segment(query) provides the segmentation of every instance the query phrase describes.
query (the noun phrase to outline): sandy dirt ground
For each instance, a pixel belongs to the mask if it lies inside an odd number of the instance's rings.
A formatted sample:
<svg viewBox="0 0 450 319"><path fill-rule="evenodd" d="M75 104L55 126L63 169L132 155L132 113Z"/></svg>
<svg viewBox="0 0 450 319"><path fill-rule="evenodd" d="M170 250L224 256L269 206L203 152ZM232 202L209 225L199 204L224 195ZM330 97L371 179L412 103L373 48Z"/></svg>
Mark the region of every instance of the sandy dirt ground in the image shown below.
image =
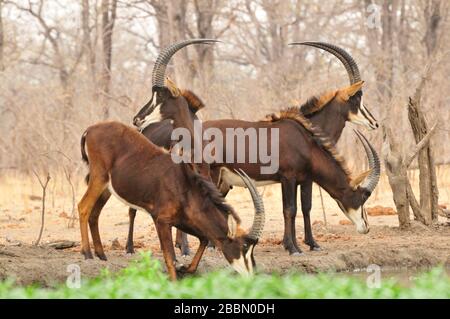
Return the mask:
<svg viewBox="0 0 450 319"><path fill-rule="evenodd" d="M282 246L283 223L280 185L273 185L260 188L266 208L266 225L262 238L255 251L255 257L259 271L267 273L334 271L350 271L376 264L388 269L413 268L427 268L441 263L450 268L450 227L447 220L441 218L438 227L428 228L415 223L410 231L399 231L397 215L389 215L389 210L378 216L369 216L371 231L366 235L358 234L331 198L324 192L324 206L327 222L325 226L318 186L314 186L312 218L314 236L323 250L319 252L309 251L309 247L303 244L303 221L300 209L297 218L297 236L304 254L300 256L289 256ZM124 249L128 226L128 208L119 201L111 198L100 218L100 231L109 261L92 260L84 261L77 247L61 250L45 246L56 241L66 240L78 243L80 239L78 220L73 227L69 227L73 210L73 200L70 186L61 178L54 178L49 186L46 204L45 224L41 243L43 247L32 246L38 235L41 222L42 199L39 184L31 177L3 176L0 185L0 280L13 276L21 284L38 283L49 286L65 280L68 275L67 266L71 264L80 265L83 277L97 276L102 268L107 268L114 272L126 266L135 256L126 255ZM138 251L151 251L157 258L162 259L156 232L150 216L143 212L138 212L135 229L135 244ZM233 189L227 198L242 218L244 226L250 225L253 214L250 196L245 189ZM365 207L394 207L385 176L377 189ZM227 267L226 262L219 251L206 251L199 268L200 273ZM450 185L443 183L441 187L441 205L450 205L449 192ZM80 179L75 185L75 201L80 198L85 188ZM198 245L196 238L189 237L192 251ZM179 257L179 263L189 263L190 257Z"/></svg>

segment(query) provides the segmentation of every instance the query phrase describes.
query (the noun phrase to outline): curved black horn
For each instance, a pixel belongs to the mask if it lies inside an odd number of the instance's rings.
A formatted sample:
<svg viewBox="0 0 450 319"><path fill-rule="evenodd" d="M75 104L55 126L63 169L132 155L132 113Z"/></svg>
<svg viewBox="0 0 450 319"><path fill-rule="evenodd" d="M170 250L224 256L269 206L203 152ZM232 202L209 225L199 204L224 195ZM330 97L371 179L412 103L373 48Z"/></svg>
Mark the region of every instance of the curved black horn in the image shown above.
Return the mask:
<svg viewBox="0 0 450 319"><path fill-rule="evenodd" d="M247 236L255 240L259 239L262 233L264 227L265 221L265 212L263 203L262 198L257 191L256 187L254 183L246 173L241 169L235 171L241 178L250 192L253 202L255 209L255 214L252 226Z"/></svg>
<svg viewBox="0 0 450 319"><path fill-rule="evenodd" d="M181 49L187 46L192 44L213 43L220 42L219 40L211 39L189 39L191 40L186 40L178 42L167 47L162 50L158 56L155 63L152 74L152 86L164 87L165 73L167 65L174 54Z"/></svg>
<svg viewBox="0 0 450 319"><path fill-rule="evenodd" d="M381 170L380 163L378 155L372 146L363 134L357 130L354 131L363 145L369 162L369 167L372 171L361 186L361 187L372 193L377 185L380 178L380 174Z"/></svg>
<svg viewBox="0 0 450 319"><path fill-rule="evenodd" d="M337 46L330 44L322 42L294 42L289 45L305 45L315 47L326 51L332 54L338 58L342 63L346 69L349 77L350 84L358 83L361 79L360 73L357 64L351 55L343 49Z"/></svg>

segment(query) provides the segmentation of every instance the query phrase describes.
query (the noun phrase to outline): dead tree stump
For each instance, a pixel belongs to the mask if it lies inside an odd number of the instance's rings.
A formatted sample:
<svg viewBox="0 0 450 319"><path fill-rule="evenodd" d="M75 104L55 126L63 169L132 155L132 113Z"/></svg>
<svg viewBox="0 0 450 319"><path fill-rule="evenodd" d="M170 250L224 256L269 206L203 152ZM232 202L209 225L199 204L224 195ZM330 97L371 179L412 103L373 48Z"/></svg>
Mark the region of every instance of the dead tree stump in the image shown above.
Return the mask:
<svg viewBox="0 0 450 319"><path fill-rule="evenodd" d="M415 147L406 155L404 155L399 144L394 138L390 129L383 125L383 156L387 175L393 194L393 198L398 214L400 228L405 229L410 228L410 213L409 208L411 205L415 219L428 226L426 217L427 213L419 204L416 199L409 181L407 172L409 167L416 156L428 145L431 138L435 131L437 125L434 126Z"/></svg>

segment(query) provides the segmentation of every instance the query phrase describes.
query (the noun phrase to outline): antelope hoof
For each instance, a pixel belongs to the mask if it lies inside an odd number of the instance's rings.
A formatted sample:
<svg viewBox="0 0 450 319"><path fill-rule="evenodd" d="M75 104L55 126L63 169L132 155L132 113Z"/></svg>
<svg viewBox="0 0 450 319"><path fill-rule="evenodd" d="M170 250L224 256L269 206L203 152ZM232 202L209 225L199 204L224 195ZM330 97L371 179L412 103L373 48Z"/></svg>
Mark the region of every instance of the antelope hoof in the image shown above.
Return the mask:
<svg viewBox="0 0 450 319"><path fill-rule="evenodd" d="M289 256L295 256L295 257L299 256L303 256L304 255L303 252L297 251L289 254L291 255Z"/></svg>
<svg viewBox="0 0 450 319"><path fill-rule="evenodd" d="M289 252L289 255L294 256L299 256L303 255L303 252L301 250L296 244L292 243L288 244L284 243L283 245L285 249Z"/></svg>
<svg viewBox="0 0 450 319"><path fill-rule="evenodd" d="M188 267L183 264L179 263L176 263L175 268L177 273L182 274L188 273L187 272Z"/></svg>
<svg viewBox="0 0 450 319"><path fill-rule="evenodd" d="M215 248L214 244L210 241L209 243L208 241L208 246L207 247L209 251L214 251L215 249Z"/></svg>
<svg viewBox="0 0 450 319"><path fill-rule="evenodd" d="M177 267L176 269L177 277L180 279L185 277L190 274L192 273L189 270L188 272L188 267L187 267L183 265L184 266Z"/></svg>
<svg viewBox="0 0 450 319"><path fill-rule="evenodd" d="M176 267L176 271L180 273L186 273L187 269L187 267L185 265L181 264L177 266Z"/></svg>
<svg viewBox="0 0 450 319"><path fill-rule="evenodd" d="M93 259L93 255L92 255L91 251L86 251L88 252L82 251L81 253L85 258L86 259L84 260Z"/></svg>
<svg viewBox="0 0 450 319"><path fill-rule="evenodd" d="M190 249L187 247L183 247L185 248L181 249L181 257L186 257L190 256Z"/></svg>
<svg viewBox="0 0 450 319"><path fill-rule="evenodd" d="M314 241L310 242L304 241L305 244L309 246L310 246L310 251L322 251L321 247Z"/></svg>
<svg viewBox="0 0 450 319"><path fill-rule="evenodd" d="M185 266L186 265L182 265L176 268L177 274L178 276L183 277L186 275L193 274L195 271L190 270L189 267Z"/></svg>
<svg viewBox="0 0 450 319"><path fill-rule="evenodd" d="M126 249L126 253L131 255L135 253L135 251L133 247L127 247Z"/></svg>
<svg viewBox="0 0 450 319"><path fill-rule="evenodd" d="M107 258L105 254L103 253L96 253L96 255L100 260L107 261Z"/></svg>

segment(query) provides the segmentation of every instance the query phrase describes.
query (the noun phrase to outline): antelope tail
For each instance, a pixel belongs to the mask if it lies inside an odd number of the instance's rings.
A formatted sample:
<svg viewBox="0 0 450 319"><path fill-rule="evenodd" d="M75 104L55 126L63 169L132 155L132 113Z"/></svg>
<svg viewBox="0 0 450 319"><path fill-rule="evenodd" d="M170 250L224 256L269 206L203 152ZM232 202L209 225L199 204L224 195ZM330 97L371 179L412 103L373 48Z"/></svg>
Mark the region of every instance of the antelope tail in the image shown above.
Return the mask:
<svg viewBox="0 0 450 319"><path fill-rule="evenodd" d="M84 132L81 139L81 150L82 160L87 164L89 164L89 162L87 154L85 149L85 145L87 132Z"/></svg>
<svg viewBox="0 0 450 319"><path fill-rule="evenodd" d="M87 164L89 164L89 162L85 147L85 146L87 131L82 135L81 142L81 150L82 160ZM85 178L85 181L87 185L89 182L90 174L88 173Z"/></svg>

